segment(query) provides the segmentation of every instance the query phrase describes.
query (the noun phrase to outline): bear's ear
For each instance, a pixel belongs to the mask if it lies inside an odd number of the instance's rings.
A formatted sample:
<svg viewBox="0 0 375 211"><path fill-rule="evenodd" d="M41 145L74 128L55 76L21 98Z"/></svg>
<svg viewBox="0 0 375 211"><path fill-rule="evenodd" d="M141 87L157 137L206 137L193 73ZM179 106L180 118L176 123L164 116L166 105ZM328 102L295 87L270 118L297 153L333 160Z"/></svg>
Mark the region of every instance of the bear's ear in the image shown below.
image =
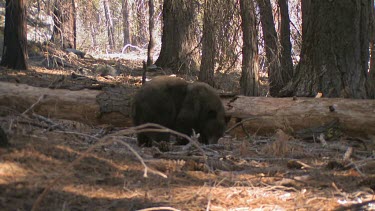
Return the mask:
<svg viewBox="0 0 375 211"><path fill-rule="evenodd" d="M217 112L214 110L209 110L207 114L208 119L216 119L217 115Z"/></svg>

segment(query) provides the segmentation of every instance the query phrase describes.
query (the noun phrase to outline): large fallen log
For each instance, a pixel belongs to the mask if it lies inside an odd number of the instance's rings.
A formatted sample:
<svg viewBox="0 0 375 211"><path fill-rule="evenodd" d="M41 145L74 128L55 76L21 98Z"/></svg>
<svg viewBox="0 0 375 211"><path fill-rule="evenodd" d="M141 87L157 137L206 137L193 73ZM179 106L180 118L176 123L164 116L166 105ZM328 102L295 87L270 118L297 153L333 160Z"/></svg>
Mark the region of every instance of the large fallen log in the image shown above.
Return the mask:
<svg viewBox="0 0 375 211"><path fill-rule="evenodd" d="M349 135L375 135L375 100L368 100L321 98L275 98L255 97L236 96L222 99L224 105L228 116L235 120L248 120L243 123L244 127L252 133L262 134L273 133L277 129L282 129L287 131L294 132L303 129L321 126L330 122L337 120L343 132ZM116 126L126 127L131 126L130 110L131 98L135 91L135 88L109 88L103 91L91 90L83 90L75 91L34 87L22 84L17 84L0 82L0 106L4 106L9 107L20 112L24 112L31 107L33 112L51 118L75 120L91 125L110 124ZM37 102L39 103L32 107Z"/></svg>
<svg viewBox="0 0 375 211"><path fill-rule="evenodd" d="M291 132L296 132L304 129L317 127L328 124L334 121L337 121L343 133L350 135L360 136L375 135L375 100L346 99L342 98L275 98L238 96L231 100L225 103L227 115L241 119L250 119L244 122L244 126L252 132L258 132L258 134L273 133L277 129L282 129Z"/></svg>
<svg viewBox="0 0 375 211"><path fill-rule="evenodd" d="M72 120L82 122L90 125L111 124L117 126L131 126L130 111L130 103L132 95L135 91L134 88L125 89L107 88L107 91L89 90L86 89L82 90L74 91L62 89L55 89L36 87L23 84L17 84L4 82L0 82L0 106L10 107L15 110L22 113L28 109L34 104L32 111L38 114L51 118Z"/></svg>

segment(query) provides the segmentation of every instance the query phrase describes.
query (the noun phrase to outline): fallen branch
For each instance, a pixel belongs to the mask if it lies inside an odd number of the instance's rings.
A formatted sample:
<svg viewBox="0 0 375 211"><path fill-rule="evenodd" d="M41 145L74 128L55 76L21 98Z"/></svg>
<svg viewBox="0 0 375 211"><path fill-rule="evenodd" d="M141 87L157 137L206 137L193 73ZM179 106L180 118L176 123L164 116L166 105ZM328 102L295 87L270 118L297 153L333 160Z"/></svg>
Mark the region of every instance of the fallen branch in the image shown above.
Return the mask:
<svg viewBox="0 0 375 211"><path fill-rule="evenodd" d="M140 47L129 44L128 44L124 46L122 50L122 54L124 54L125 50L130 47L133 48L134 48L139 51L143 51L145 49L140 48Z"/></svg>

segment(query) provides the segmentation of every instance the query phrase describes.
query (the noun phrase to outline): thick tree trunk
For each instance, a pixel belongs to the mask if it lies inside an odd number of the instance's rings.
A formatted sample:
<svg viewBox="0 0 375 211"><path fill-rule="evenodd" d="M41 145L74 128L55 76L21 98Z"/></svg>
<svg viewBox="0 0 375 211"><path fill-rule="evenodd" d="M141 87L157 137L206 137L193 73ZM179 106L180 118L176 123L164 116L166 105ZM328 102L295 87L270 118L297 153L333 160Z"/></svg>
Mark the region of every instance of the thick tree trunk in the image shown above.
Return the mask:
<svg viewBox="0 0 375 211"><path fill-rule="evenodd" d="M5 26L4 31L4 39L3 52L2 56L1 65L14 69L27 70L27 36L26 15L25 0L7 0L6 3Z"/></svg>
<svg viewBox="0 0 375 211"><path fill-rule="evenodd" d="M123 22L123 26L124 46L128 44L131 44L131 38L130 27L131 29L130 22L130 11L129 0L122 0L122 8Z"/></svg>
<svg viewBox="0 0 375 211"><path fill-rule="evenodd" d="M202 53L200 70L199 75L199 80L207 83L214 87L215 86L214 81L215 57L217 48L216 47L216 32L217 28L215 18L216 13L215 9L217 5L215 0L207 0L206 2L204 15L203 22L202 48Z"/></svg>
<svg viewBox="0 0 375 211"><path fill-rule="evenodd" d="M367 86L368 96L370 98L375 99L375 11L374 2L371 3L371 8L373 8L369 11L371 12L370 23L370 61L369 74Z"/></svg>
<svg viewBox="0 0 375 211"><path fill-rule="evenodd" d="M293 81L287 88L283 90L283 95L310 96L315 96L318 92L322 93L324 97L334 97L367 98L367 93L366 86L369 55L369 39L368 35L369 29L370 1L366 0L350 1L352 0L331 1L312 1L310 2L305 0L303 7L303 20L308 22L303 24L303 40L301 54L301 59L296 71Z"/></svg>
<svg viewBox="0 0 375 211"><path fill-rule="evenodd" d="M75 5L74 0L62 0L58 1L55 1L54 11L53 16L54 23L53 32L51 39L57 46L61 46L63 48L76 48L76 18Z"/></svg>
<svg viewBox="0 0 375 211"><path fill-rule="evenodd" d="M149 40L147 56L147 65L149 66L153 64L154 63L153 59L155 48L155 32L154 28L155 24L154 9L154 0L149 0Z"/></svg>
<svg viewBox="0 0 375 211"><path fill-rule="evenodd" d="M280 37L281 50L280 55L280 62L281 68L280 67L282 82L280 85L283 87L286 86L288 82L292 79L293 73L293 64L291 54L292 45L290 39L290 22L288 4L288 0L278 0L280 11L281 16Z"/></svg>
<svg viewBox="0 0 375 211"><path fill-rule="evenodd" d="M115 44L114 29L113 22L112 18L109 4L108 0L103 0L104 9L105 13L106 22L108 35L109 46L111 50L114 50L115 48Z"/></svg>
<svg viewBox="0 0 375 211"><path fill-rule="evenodd" d="M293 132L303 129L322 126L333 121L338 121L342 131L348 135L375 135L375 100L366 100L335 98L299 98L295 99L289 98L276 98L254 97L236 96L233 98L222 98L222 102L225 107L227 115L235 119L244 120L244 126L251 132L257 132L258 135L273 134L276 129L282 129L286 131ZM117 126L131 126L130 111L131 99L136 89L112 89L105 92L101 91L89 90L73 91L34 87L26 85L0 82L0 106L6 106L18 111L23 112L35 104L31 110L37 114L52 118L73 120L85 123L90 125L111 124ZM38 101L41 96L43 97Z"/></svg>
<svg viewBox="0 0 375 211"><path fill-rule="evenodd" d="M305 40L307 32L306 32L309 21L309 17L311 16L309 12L310 12L310 8L311 0L301 0L301 4L302 22L302 40Z"/></svg>
<svg viewBox="0 0 375 211"><path fill-rule="evenodd" d="M258 64L258 52L257 37L256 22L255 9L254 4L252 0L240 0L240 4L241 14L242 20L241 25L243 33L243 45L242 52L243 56L242 61L242 70L240 82L240 94L247 96L259 96L259 86L258 73L259 69Z"/></svg>
<svg viewBox="0 0 375 211"><path fill-rule="evenodd" d="M161 67L168 67L172 68L173 72L176 73L187 70L194 71L198 70L198 63L199 53L197 47L198 44L196 32L197 16L197 5L194 1L186 0L164 0L163 9L163 21L162 44L160 54L155 64Z"/></svg>
<svg viewBox="0 0 375 211"><path fill-rule="evenodd" d="M257 0L260 11L260 16L262 28L263 30L264 44L266 55L268 66L269 86L270 96L278 96L280 91L283 87L282 74L280 70L280 66L278 44L278 39L276 31L273 17L272 8L270 0Z"/></svg>

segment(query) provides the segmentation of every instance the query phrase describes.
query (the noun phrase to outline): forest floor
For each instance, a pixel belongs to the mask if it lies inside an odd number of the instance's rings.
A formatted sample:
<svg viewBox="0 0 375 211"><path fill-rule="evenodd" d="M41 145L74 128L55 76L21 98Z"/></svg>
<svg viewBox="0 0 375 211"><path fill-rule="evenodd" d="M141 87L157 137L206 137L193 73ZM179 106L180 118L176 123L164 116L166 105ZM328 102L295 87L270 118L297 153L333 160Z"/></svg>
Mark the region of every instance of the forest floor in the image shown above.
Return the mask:
<svg viewBox="0 0 375 211"><path fill-rule="evenodd" d="M0 107L0 125L7 133L11 147L0 148L0 210L90 210L231 210L235 211L254 210L375 210L375 182L374 137L364 138L342 136L323 142L313 139L299 140L280 130L266 137L257 135L231 134L220 139L217 145L203 146L199 149L189 146L168 146L169 151L162 152L156 148L141 148L137 146L135 135L119 136L118 134L127 132L127 128L113 128L109 126L92 126L68 120L43 118L33 115L32 111L22 114L9 107ZM124 59L96 59L89 57L81 58L62 52L43 49L48 55L35 53L41 46L31 46L29 71L0 70L0 81L20 83L57 89L100 89L104 86L140 86L142 71L142 60ZM238 87L238 74L218 75L218 86L226 91L236 91ZM170 74L170 70L157 70L148 76ZM103 74L103 67L112 66L118 72L112 74L110 70ZM195 80L194 76L189 74L181 76L189 80ZM140 155L145 166L141 163L137 155ZM202 156L202 149L207 157Z"/></svg>

